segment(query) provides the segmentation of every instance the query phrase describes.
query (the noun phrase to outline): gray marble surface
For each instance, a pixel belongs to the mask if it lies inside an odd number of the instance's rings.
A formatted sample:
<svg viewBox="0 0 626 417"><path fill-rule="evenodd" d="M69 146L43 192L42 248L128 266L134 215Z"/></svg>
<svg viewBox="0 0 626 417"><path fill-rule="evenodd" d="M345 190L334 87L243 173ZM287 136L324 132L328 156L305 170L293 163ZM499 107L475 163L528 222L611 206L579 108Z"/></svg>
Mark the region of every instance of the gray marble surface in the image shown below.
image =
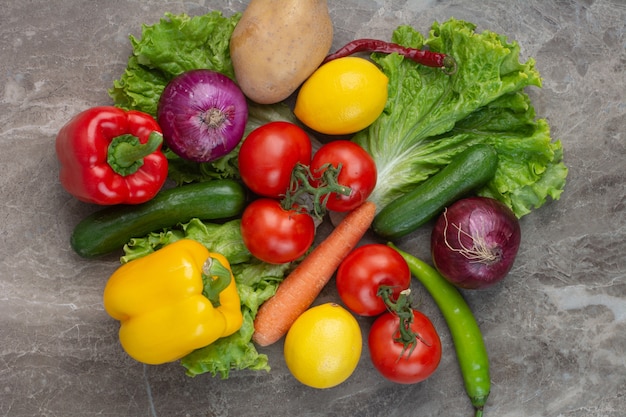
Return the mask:
<svg viewBox="0 0 626 417"><path fill-rule="evenodd" d="M0 220L3 233L0 242L0 415L13 416L378 416L471 416L446 325L432 301L424 295L422 308L439 327L445 354L435 375L422 384L402 386L387 382L376 374L365 351L357 371L348 381L334 389L314 391L293 380L284 365L280 343L262 351L270 355L271 373L238 372L226 381L206 376L187 378L179 364L146 367L127 358L117 342L117 325L103 310L101 298L105 281L118 265L116 255L94 261L81 259L70 250L68 240L73 226L94 208L72 199L59 185L53 144L57 131L71 116L90 106L111 103L106 91L124 68L130 49L128 34L140 34L141 23L155 23L166 12L199 14L218 9L226 14L243 10L246 2L231 0L50 0L4 1L0 18ZM356 37L389 37L396 25L410 24L425 34L433 21L456 17L508 36L521 44L523 58L535 57L544 81L543 88L529 91L539 116L549 119L554 137L562 140L570 172L564 196L522 219L523 238L519 256L507 280L491 290L465 293L482 328L491 360L493 389L484 415L491 417L616 417L626 415L626 31L626 3L622 0L536 0L442 1L330 0L335 26L335 48ZM428 230L419 230L399 243L418 256L428 257ZM333 286L321 295L320 301L336 299ZM370 322L360 320L365 331Z"/></svg>

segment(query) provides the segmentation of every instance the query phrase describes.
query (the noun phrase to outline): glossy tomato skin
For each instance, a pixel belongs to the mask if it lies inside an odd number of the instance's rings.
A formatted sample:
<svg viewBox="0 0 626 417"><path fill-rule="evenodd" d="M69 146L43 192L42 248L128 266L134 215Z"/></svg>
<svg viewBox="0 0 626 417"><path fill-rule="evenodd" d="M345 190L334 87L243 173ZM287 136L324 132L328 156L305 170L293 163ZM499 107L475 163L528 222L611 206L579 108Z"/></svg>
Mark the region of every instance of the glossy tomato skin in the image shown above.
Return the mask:
<svg viewBox="0 0 626 417"><path fill-rule="evenodd" d="M388 312L377 318L370 329L368 340L371 361L376 369L386 378L394 382L404 384L411 384L421 382L434 373L440 363L442 350L440 339L431 321L423 313L413 309L414 320L411 326L412 330L421 337L424 341L417 340L414 350L408 356L408 350L402 354L403 345L393 339L398 336L399 320L395 314Z"/></svg>
<svg viewBox="0 0 626 417"><path fill-rule="evenodd" d="M381 285L393 287L393 298L397 299L401 291L410 287L411 274L407 263L397 251L386 245L377 243L371 243L356 248L344 259L337 270L336 283L338 293L344 304L354 313L363 316L376 316L388 310L381 297L376 294Z"/></svg>
<svg viewBox="0 0 626 417"><path fill-rule="evenodd" d="M279 264L293 261L303 255L309 248L313 242L315 234L315 226L313 218L306 212L299 211L295 208L291 210L282 209L280 201L268 198L260 198L249 204L243 212L241 222L241 230L244 243L253 256L263 261L274 264Z"/></svg>
<svg viewBox="0 0 626 417"><path fill-rule="evenodd" d="M325 207L329 210L343 212L352 210L367 200L377 183L377 171L375 161L364 149L355 143L347 140L336 140L323 145L314 155L310 165L312 173L318 176L323 171L322 167L328 163L335 167L343 165L338 177L338 183L351 188L351 194L346 196L332 192Z"/></svg>
<svg viewBox="0 0 626 417"><path fill-rule="evenodd" d="M304 130L292 123L280 121L265 124L255 129L246 137L241 146L238 157L239 169L243 183L253 192L262 196L278 198L285 194L289 186L293 169L298 162L309 166L312 154L312 147L310 139Z"/></svg>

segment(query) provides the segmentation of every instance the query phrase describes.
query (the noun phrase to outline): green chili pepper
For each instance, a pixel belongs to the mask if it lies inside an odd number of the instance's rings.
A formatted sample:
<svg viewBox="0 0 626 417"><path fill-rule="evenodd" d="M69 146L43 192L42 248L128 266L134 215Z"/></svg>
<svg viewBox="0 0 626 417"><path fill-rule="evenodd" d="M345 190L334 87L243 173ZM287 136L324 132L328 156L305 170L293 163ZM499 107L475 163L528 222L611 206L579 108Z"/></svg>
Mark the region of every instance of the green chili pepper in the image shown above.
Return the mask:
<svg viewBox="0 0 626 417"><path fill-rule="evenodd" d="M480 329L471 310L457 288L451 284L435 269L419 259L395 247L391 242L387 244L398 251L406 261L412 274L419 280L430 294L440 309L449 328L455 347L460 368L464 379L465 389L476 411L475 417L483 417L483 409L490 391L489 360Z"/></svg>

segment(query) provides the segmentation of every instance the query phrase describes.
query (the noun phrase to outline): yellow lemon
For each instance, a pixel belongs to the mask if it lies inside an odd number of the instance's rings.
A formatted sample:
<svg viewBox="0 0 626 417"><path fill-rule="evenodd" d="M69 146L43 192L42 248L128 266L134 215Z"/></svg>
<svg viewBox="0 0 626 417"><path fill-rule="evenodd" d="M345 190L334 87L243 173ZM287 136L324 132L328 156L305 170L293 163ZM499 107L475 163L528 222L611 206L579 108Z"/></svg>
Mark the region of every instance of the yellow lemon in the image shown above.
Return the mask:
<svg viewBox="0 0 626 417"><path fill-rule="evenodd" d="M298 119L307 126L321 133L333 135L348 134L354 133L367 127L377 119L384 109L388 95L387 87L388 83L388 78L375 64L363 58L355 57L345 57L330 61L320 67L303 83L297 97L294 112Z"/></svg>
<svg viewBox="0 0 626 417"><path fill-rule="evenodd" d="M338 385L347 379L356 368L360 358L362 347L362 334L358 323L352 314L338 304L328 303L313 307L304 312L293 324L287 334L284 345L284 355L287 366L294 377L303 384L316 388L328 388Z"/></svg>

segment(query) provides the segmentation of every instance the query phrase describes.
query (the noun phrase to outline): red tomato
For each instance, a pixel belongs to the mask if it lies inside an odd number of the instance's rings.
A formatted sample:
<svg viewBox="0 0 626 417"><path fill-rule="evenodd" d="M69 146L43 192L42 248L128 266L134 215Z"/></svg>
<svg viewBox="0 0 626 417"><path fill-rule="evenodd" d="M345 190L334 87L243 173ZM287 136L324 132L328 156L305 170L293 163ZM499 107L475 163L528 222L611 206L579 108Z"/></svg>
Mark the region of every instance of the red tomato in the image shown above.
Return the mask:
<svg viewBox="0 0 626 417"><path fill-rule="evenodd" d="M267 198L261 198L250 203L244 211L241 221L241 230L244 243L253 256L268 263L279 264L292 261L303 255L309 248L313 242L315 234L315 225L313 219L308 213L301 211L296 207L290 210L283 209L279 201Z"/></svg>
<svg viewBox="0 0 626 417"><path fill-rule="evenodd" d="M347 196L335 193L331 193L326 206L329 210L342 212L352 210L367 200L377 183L377 170L374 160L365 150L355 143L347 140L337 140L321 146L313 157L310 167L314 175L318 176L324 171L323 166L328 163L337 168L341 163L342 167L338 177L338 183L347 187L351 188L351 193Z"/></svg>
<svg viewBox="0 0 626 417"><path fill-rule="evenodd" d="M383 244L373 243L358 247L349 254L341 263L336 273L336 284L339 295L345 305L354 313L365 316L376 316L388 310L381 297L376 294L381 285L393 287L393 297L397 298L402 290L409 288L411 279L411 274L407 263L397 251Z"/></svg>
<svg viewBox="0 0 626 417"><path fill-rule="evenodd" d="M296 125L288 122L277 121L265 124L252 131L243 142L238 155L239 172L243 181L248 188L255 193L264 196L278 198L286 193L290 183L292 170L298 162L308 166L311 160L312 148L310 140L305 131Z"/></svg>
<svg viewBox="0 0 626 417"><path fill-rule="evenodd" d="M409 354L409 348L403 354L403 344L394 340L399 334L400 321L394 313L388 312L377 318L370 329L368 343L371 360L375 368L386 378L396 383L409 384L420 382L429 377L437 368L440 362L442 350L440 339L431 321L423 314L417 310L413 310L414 319L410 329L420 337L415 340L414 350Z"/></svg>

